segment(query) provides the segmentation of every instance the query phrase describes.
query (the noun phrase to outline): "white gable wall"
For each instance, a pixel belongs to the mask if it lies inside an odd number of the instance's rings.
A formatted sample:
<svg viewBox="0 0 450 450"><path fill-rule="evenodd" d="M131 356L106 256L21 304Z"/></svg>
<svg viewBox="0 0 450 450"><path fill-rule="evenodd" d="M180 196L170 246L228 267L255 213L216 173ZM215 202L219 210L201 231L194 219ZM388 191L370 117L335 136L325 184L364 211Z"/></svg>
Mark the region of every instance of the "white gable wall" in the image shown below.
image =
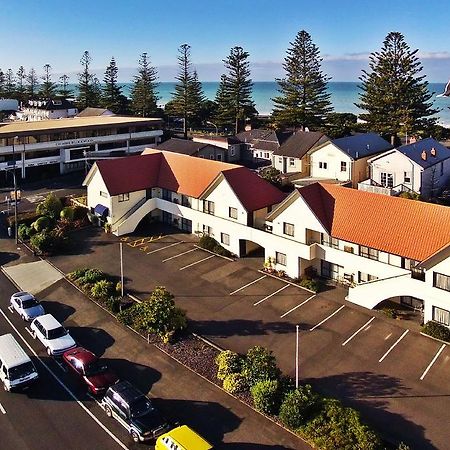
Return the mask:
<svg viewBox="0 0 450 450"><path fill-rule="evenodd" d="M109 213L110 215L112 210L111 205L111 198L109 194L105 183L101 175L99 170L95 168L91 179L87 185L87 205L89 209L94 209L96 205L101 204L109 209Z"/></svg>
<svg viewBox="0 0 450 450"><path fill-rule="evenodd" d="M310 158L310 176L316 178L316 177L320 178L335 179L341 181L347 181L351 179L352 158L343 152L331 142L311 153ZM346 162L346 171L341 170L341 162Z"/></svg>

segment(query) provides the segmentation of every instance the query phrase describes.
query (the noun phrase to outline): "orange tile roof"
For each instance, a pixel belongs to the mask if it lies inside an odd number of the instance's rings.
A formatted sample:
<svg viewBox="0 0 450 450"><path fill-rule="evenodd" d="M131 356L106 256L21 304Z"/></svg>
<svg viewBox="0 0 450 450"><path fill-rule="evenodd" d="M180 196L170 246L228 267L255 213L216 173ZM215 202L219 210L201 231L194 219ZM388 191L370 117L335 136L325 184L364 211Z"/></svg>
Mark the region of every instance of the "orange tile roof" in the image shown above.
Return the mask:
<svg viewBox="0 0 450 450"><path fill-rule="evenodd" d="M246 168L237 165L154 149L146 149L142 155L133 156L108 160L101 160L96 163L111 196L146 189L157 186L195 198L199 198L206 189L222 174L226 179L247 211L253 211L271 205L279 203L285 198L285 194Z"/></svg>
<svg viewBox="0 0 450 450"><path fill-rule="evenodd" d="M423 202L365 192L336 185L316 183L297 190L333 237L362 245L415 260L422 261L450 243L450 208L443 206Z"/></svg>

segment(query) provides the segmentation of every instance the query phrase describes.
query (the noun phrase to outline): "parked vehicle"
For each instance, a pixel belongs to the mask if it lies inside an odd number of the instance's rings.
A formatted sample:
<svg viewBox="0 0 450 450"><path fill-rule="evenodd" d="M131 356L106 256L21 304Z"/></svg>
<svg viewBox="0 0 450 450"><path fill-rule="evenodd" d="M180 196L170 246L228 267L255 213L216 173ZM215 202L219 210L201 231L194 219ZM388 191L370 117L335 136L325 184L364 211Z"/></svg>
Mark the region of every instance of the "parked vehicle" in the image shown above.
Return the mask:
<svg viewBox="0 0 450 450"><path fill-rule="evenodd" d="M193 430L186 425L182 425L173 429L157 438L155 450L170 450L174 449L181 450L211 450L213 449L212 445Z"/></svg>
<svg viewBox="0 0 450 450"><path fill-rule="evenodd" d="M76 347L76 343L65 328L50 314L45 314L34 319L30 326L33 337L39 339L46 349L48 355L53 356L61 355L68 350Z"/></svg>
<svg viewBox="0 0 450 450"><path fill-rule="evenodd" d="M148 398L130 383L126 381L122 381L110 387L101 401L101 405L108 417L114 417L129 433L132 438L135 442L145 441L155 439L160 435L169 430L170 426L164 418Z"/></svg>
<svg viewBox="0 0 450 450"><path fill-rule="evenodd" d="M27 292L17 292L12 295L10 299L10 305L11 309L17 312L24 321L30 321L37 317L45 314L44 309L37 299L31 294Z"/></svg>
<svg viewBox="0 0 450 450"><path fill-rule="evenodd" d="M27 387L38 379L38 373L32 361L15 339L12 334L6 334L1 336L0 337L0 378L6 391L10 391L17 388L25 388Z"/></svg>
<svg viewBox="0 0 450 450"><path fill-rule="evenodd" d="M117 375L109 369L107 365L93 353L82 347L77 347L67 351L63 355L63 360L71 372L75 374L87 387L89 392L95 395L103 395L106 391L108 387L114 384L118 381Z"/></svg>

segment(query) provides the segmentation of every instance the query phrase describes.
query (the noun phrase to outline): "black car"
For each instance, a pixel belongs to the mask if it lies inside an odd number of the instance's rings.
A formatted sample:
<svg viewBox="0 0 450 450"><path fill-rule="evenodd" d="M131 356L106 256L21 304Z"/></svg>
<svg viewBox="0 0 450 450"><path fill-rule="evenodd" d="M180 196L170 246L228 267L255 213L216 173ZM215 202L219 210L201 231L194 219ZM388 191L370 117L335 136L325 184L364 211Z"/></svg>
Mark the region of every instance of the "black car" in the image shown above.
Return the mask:
<svg viewBox="0 0 450 450"><path fill-rule="evenodd" d="M153 405L151 401L142 393L130 383L126 381L122 381L108 388L108 389L101 402L101 406L105 410L107 417L114 417L121 425L125 427L134 441L137 442L150 440L156 438L170 429L170 426L165 419Z"/></svg>

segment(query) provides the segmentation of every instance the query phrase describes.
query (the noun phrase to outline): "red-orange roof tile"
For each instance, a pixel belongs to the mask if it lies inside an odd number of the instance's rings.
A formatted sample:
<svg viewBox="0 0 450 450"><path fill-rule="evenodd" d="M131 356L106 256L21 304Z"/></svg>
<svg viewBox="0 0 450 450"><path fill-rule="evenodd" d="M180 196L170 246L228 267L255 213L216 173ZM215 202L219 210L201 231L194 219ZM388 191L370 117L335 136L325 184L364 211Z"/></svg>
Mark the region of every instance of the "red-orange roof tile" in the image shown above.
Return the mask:
<svg viewBox="0 0 450 450"><path fill-rule="evenodd" d="M305 200L325 227L333 237L419 261L423 260L442 248L450 242L450 208L429 203L365 192L336 185L316 183L299 189L299 193Z"/></svg>

